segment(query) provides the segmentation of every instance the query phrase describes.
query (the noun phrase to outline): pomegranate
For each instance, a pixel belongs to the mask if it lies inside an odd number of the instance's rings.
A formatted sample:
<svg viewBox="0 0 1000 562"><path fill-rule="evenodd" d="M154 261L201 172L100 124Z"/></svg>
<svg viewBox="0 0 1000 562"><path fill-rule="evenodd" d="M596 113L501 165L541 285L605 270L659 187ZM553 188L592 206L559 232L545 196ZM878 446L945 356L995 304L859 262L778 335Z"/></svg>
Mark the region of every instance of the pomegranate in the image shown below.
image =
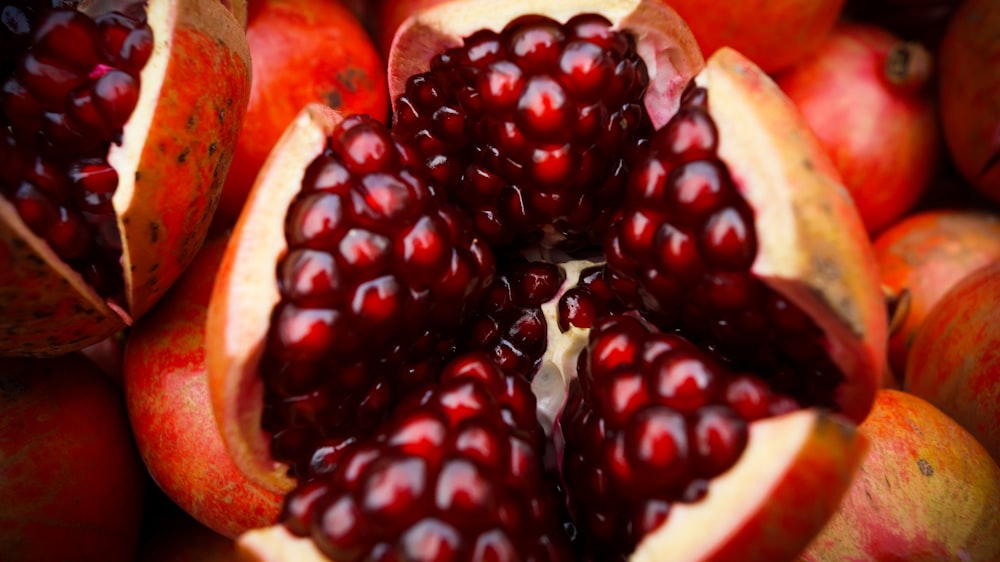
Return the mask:
<svg viewBox="0 0 1000 562"><path fill-rule="evenodd" d="M886 318L868 237L835 169L792 105L764 73L736 51L721 49L705 65L681 19L661 2L639 1L589 5L529 2L447 2L406 20L396 37L388 74L396 108L391 129L367 115L344 115L315 104L304 109L272 150L230 238L209 304L206 338L213 411L233 459L259 485L287 493L280 525L246 534L237 541L247 557L324 556L334 559L490 557L567 559L577 551L595 559L660 559L668 547L678 560L749 553L766 560L794 556L831 515L866 447L850 425L868 415L885 359ZM600 450L594 469L641 470L613 451L588 445L601 438L585 428L583 410L603 419L596 425L646 441L659 462L677 456L672 478L655 480L655 502L639 505L639 476L613 484L619 509L558 501L602 496L570 460L580 450ZM667 361L671 342L681 341L711 374L701 378L681 370L661 385L643 386L641 361ZM654 434L663 424L642 422L653 411L671 410L676 435ZM601 334L627 324L637 326L603 347ZM639 373L608 392L614 376ZM660 400L672 383L679 401ZM696 528L696 540L679 540Z"/></svg>
<svg viewBox="0 0 1000 562"><path fill-rule="evenodd" d="M1000 23L1000 5L989 0L967 0L953 13L942 39L938 55L940 71L938 90L942 125L949 153L965 179L995 202L1000 201L1000 101L1000 77L995 71L996 61L1000 54L1000 44L990 39Z"/></svg>
<svg viewBox="0 0 1000 562"><path fill-rule="evenodd" d="M1000 304L1000 263L994 261L964 276L944 294L925 317L913 340L903 380L903 388L923 398L953 418L981 442L996 461L1000 463L1000 367L996 351L1000 336L993 321Z"/></svg>
<svg viewBox="0 0 1000 562"><path fill-rule="evenodd" d="M747 0L726 3L726 9L706 9L705 3L699 0L661 0L675 9L687 21L705 54L709 55L721 47L727 46L740 51L766 72L773 73L792 66L819 48L841 13L846 0Z"/></svg>
<svg viewBox="0 0 1000 562"><path fill-rule="evenodd" d="M888 358L892 371L901 378L906 368L908 354L917 332L928 314L948 289L974 270L1000 259L1000 217L994 212L980 209L946 210L924 211L904 218L881 233L874 239L873 246L883 285L891 299L894 308Z"/></svg>
<svg viewBox="0 0 1000 562"><path fill-rule="evenodd" d="M304 0L292 1L260 0L255 2L246 33L252 60L252 82L246 116L235 145L231 169L225 180L217 221L228 226L235 221L257 174L269 151L302 106L311 102L324 103L345 113L367 113L385 121L389 107L384 64L371 39L355 15L338 0Z"/></svg>
<svg viewBox="0 0 1000 562"><path fill-rule="evenodd" d="M244 531L271 523L279 513L282 496L249 483L229 457L211 412L204 346L205 318L213 281L227 240L226 236L217 236L208 240L189 267L159 305L133 327L127 343L123 365L124 392L130 421L139 452L152 478L168 497L202 524L227 537L234 538Z"/></svg>
<svg viewBox="0 0 1000 562"><path fill-rule="evenodd" d="M148 311L189 263L205 237L232 154L231 148L244 113L249 87L249 56L243 31L231 13L215 0L152 0L148 3L86 1L74 10L75 2L58 2L63 7L31 10L21 23L30 30L30 37L4 38L11 62L5 63L0 101L0 257L14 265L0 272L0 329L4 334L0 352L9 355L59 355L104 340ZM16 15L23 4L6 4L3 13Z"/></svg>
<svg viewBox="0 0 1000 562"><path fill-rule="evenodd" d="M130 432L121 392L100 370L78 353L52 359L0 358L0 526L0 550L5 560L18 561L49 560L112 561L131 562L138 542L146 477Z"/></svg>
<svg viewBox="0 0 1000 562"><path fill-rule="evenodd" d="M911 210L927 190L937 171L941 145L936 107L930 87L931 54L919 44L904 41L883 29L867 24L839 23L817 51L776 78L780 87L795 103L832 158L856 204L869 233L877 233Z"/></svg>
<svg viewBox="0 0 1000 562"><path fill-rule="evenodd" d="M919 397L895 390L881 390L870 416L859 427L859 432L869 439L870 449L836 514L799 559L805 562L857 560L997 560L1000 555L1000 469L980 443L952 419Z"/></svg>

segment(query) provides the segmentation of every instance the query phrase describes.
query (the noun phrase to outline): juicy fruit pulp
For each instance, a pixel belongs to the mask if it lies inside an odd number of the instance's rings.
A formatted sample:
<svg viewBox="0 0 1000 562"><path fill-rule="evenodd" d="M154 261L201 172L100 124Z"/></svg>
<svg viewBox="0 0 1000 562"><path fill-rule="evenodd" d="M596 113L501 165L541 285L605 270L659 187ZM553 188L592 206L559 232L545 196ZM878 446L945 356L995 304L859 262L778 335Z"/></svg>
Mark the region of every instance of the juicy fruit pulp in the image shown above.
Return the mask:
<svg viewBox="0 0 1000 562"><path fill-rule="evenodd" d="M1 123L5 124L0 150L3 173L0 177L0 193L10 200L28 227L46 241L60 257L78 271L101 295L122 300L121 242L111 201L119 178L106 159L111 143L121 143L122 128L138 102L139 73L152 53L152 30L143 22L116 11L94 18L73 9L51 10L36 23L31 49L22 54L3 85Z"/></svg>
<svg viewBox="0 0 1000 562"><path fill-rule="evenodd" d="M471 311L466 303L475 302L492 278L494 265L489 249L472 237L461 216L443 201L418 167L414 152L399 144L372 117L349 116L330 139L328 149L307 168L301 192L289 208L286 227L289 250L278 264L280 303L274 310L268 347L261 364L270 410L265 412L264 429L273 433L272 455L278 460L292 464L294 476L305 476L318 439L333 443L351 436L350 430L371 431L403 394L425 382L435 371L458 327Z"/></svg>
<svg viewBox="0 0 1000 562"><path fill-rule="evenodd" d="M539 16L525 16L510 23L499 33L484 29L431 61L429 72L409 78L405 93L395 101L394 132L414 140L432 175L472 218L478 233L494 246L524 246L547 234L544 245L600 243L613 209L620 206L629 148L647 132L649 124L641 106L649 78L630 35L613 31L608 20L596 15L579 15L564 24Z"/></svg>
<svg viewBox="0 0 1000 562"><path fill-rule="evenodd" d="M680 108L675 117L654 133L644 89L652 83L635 37L599 15L570 16L564 25L540 15L517 18L501 31L479 31L432 59L429 71L413 76L396 102L397 118L390 131L366 116L335 117L311 107L285 136L258 181L230 245L209 313L209 338L218 326L225 342L210 361L215 411L235 457L259 454L259 436L299 484L286 499L284 524L293 535L314 537L317 547L338 560L474 552L487 533L491 552L529 552L519 526L526 508L548 529L581 528L576 545L586 556L625 557L680 504L713 500L710 482L734 471L760 420L807 406L845 407L851 417L864 417L875 376L857 365L845 375L834 356L866 352L829 339L830 325L854 320L835 317L819 327L812 315L830 313L826 289L851 293L829 274L815 294L788 300L774 287L799 289L797 278L761 281L755 268L762 248L771 248L770 267L790 259L759 240L758 205L743 195L758 177L731 171L712 111L712 87L690 86L671 103ZM520 505L497 504L494 492L516 486L483 455L457 445L467 416L495 408L553 359L560 347L559 386L579 376L579 388L556 428L536 423L534 405L508 408L474 439L476 449L504 459L512 453L497 444L520 431L554 437L554 443L534 442ZM859 218L833 198L843 196L816 144L788 159L807 162L804 172L782 160L766 172L777 175L778 207L795 199L781 180L821 177L805 186L827 202L820 223L841 211L848 214L846 244L820 248L824 256L864 238ZM262 229L285 235L264 252L276 260L277 277L244 288L233 284L254 270L241 256ZM469 384L453 393L455 363L508 382L487 401ZM546 507L553 488L573 498L631 498L634 502L570 508L571 514ZM727 50L719 65L738 63L759 97L778 90L742 57ZM775 423L795 428L810 443L820 414L813 410ZM564 125L589 115L596 114L595 135L566 136ZM786 450L770 478L797 477L795 452ZM581 477L580 463L599 464L616 484ZM782 98L772 121L803 130ZM848 476L859 449L844 444L842 467L826 471ZM586 87L587 68L611 77L609 88ZM441 483L452 462L471 462L450 485ZM237 404L259 396L264 410L245 416ZM254 310L251 330L235 326L241 306ZM830 514L824 507L803 528L806 537ZM836 392L850 380L859 389L844 405ZM270 299L253 308L237 301L239 294ZM564 336L579 341L591 329L592 347L561 343ZM580 161L599 168L582 178L572 172ZM240 333L264 351L240 352ZM568 264L566 258L596 257L590 266ZM597 451L601 458L568 461L583 451ZM766 510L756 499L741 518ZM489 197L472 197L488 177ZM286 200L286 215L264 206ZM613 197L599 199L610 177ZM572 539L557 529L553 544ZM569 216L582 208L582 221L574 224ZM415 528L431 532L417 542ZM432 227L443 214L447 228Z"/></svg>

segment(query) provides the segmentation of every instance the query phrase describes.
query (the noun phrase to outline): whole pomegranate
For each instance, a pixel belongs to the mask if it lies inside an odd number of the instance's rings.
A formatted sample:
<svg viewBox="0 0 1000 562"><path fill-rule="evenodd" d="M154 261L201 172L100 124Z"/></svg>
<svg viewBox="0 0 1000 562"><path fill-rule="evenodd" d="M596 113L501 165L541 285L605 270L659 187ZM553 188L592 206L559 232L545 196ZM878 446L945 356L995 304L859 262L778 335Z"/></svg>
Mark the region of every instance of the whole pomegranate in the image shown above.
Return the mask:
<svg viewBox="0 0 1000 562"><path fill-rule="evenodd" d="M949 21L938 52L939 68L938 92L943 131L951 157L966 180L995 202L1000 200L1000 101L1000 75L995 72L996 62L1000 54L1000 43L994 40L996 30L1000 24L1000 5L990 0L965 0Z"/></svg>
<svg viewBox="0 0 1000 562"><path fill-rule="evenodd" d="M869 24L841 23L835 26L818 50L776 78L779 85L797 106L832 158L856 204L868 231L873 234L887 227L914 207L927 190L937 171L942 146L931 84L931 54L919 44L904 41L881 28Z"/></svg>
<svg viewBox="0 0 1000 562"><path fill-rule="evenodd" d="M231 225L238 215L257 174L274 144L302 106L312 102L323 103L346 113L366 113L385 120L389 109L384 63L360 21L340 0L256 0L250 13L246 34L252 61L252 80L246 116L235 144L231 169L226 177L218 212L220 224Z"/></svg>
<svg viewBox="0 0 1000 562"><path fill-rule="evenodd" d="M111 380L82 355L73 354L51 359L0 358L0 523L0 553L11 562L49 560L102 561L132 561L136 551L147 479L133 441L121 393Z"/></svg>
<svg viewBox="0 0 1000 562"><path fill-rule="evenodd" d="M0 268L0 355L54 356L78 350L106 339L146 313L184 270L204 240L232 154L231 149L244 113L250 85L250 61L244 32L231 12L218 0L152 0L148 2L18 2L10 0L0 3L4 23L18 32L0 34L4 56L0 74L0 255L9 267Z"/></svg>
<svg viewBox="0 0 1000 562"><path fill-rule="evenodd" d="M1000 468L979 442L952 419L927 402L911 394L889 389L879 392L873 410L858 430L869 439L870 449L838 511L799 559L805 562L856 560L896 560L919 561L948 560L1000 560Z"/></svg>
<svg viewBox="0 0 1000 562"><path fill-rule="evenodd" d="M927 210L905 217L882 232L874 239L873 246L883 285L893 302L895 312L889 342L889 363L894 374L901 378L906 369L908 355L917 333L928 314L947 291L964 277L979 268L1000 259L1000 216L989 210L954 209Z"/></svg>
<svg viewBox="0 0 1000 562"><path fill-rule="evenodd" d="M903 388L923 398L953 418L981 442L996 461L1000 462L1000 358L996 352L1000 337L995 320L1000 304L1000 262L993 261L962 278L943 295L926 316L913 341L903 381Z"/></svg>
<svg viewBox="0 0 1000 562"><path fill-rule="evenodd" d="M758 67L733 49L721 49L705 62L687 26L667 5L651 0L617 2L461 0L420 11L400 26L389 59L389 87L395 104L391 128L370 115L345 115L316 104L305 107L271 152L228 243L209 302L206 347L213 410L229 452L249 479L285 495L280 524L237 539L244 556L265 560L293 551L295 559L618 559L787 559L800 551L834 511L866 447L851 425L868 415L885 360L886 317L867 233L834 168L790 101Z"/></svg>
<svg viewBox="0 0 1000 562"><path fill-rule="evenodd" d="M690 26L706 56L725 45L743 53L766 72L773 73L791 67L819 48L841 13L846 0L743 0L727 2L725 9L709 9L702 0L661 0L675 9Z"/></svg>
<svg viewBox="0 0 1000 562"><path fill-rule="evenodd" d="M208 240L185 273L158 306L133 327L127 343L123 364L124 393L131 427L144 464L158 486L169 498L203 525L224 536L234 538L246 530L266 525L274 521L280 509L281 496L249 483L228 455L211 412L205 356L205 316L212 285L227 238L218 235Z"/></svg>

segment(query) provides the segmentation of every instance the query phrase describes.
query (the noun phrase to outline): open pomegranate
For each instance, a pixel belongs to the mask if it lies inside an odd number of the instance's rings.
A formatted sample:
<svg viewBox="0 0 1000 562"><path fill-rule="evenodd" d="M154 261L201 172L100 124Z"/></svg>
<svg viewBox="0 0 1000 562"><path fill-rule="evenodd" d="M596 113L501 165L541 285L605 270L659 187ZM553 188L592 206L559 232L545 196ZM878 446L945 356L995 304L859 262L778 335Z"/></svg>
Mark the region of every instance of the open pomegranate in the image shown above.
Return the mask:
<svg viewBox="0 0 1000 562"><path fill-rule="evenodd" d="M866 447L852 427L869 413L885 359L886 319L872 252L860 217L821 146L774 83L741 54L722 48L705 64L684 22L659 1L448 2L419 13L401 26L388 67L395 115L390 129L371 118L309 105L284 133L261 171L226 250L209 305L206 348L214 413L230 453L251 479L286 494L280 525L246 534L238 542L249 559L592 560L725 558L773 560L795 556L833 513Z"/></svg>
<svg viewBox="0 0 1000 562"><path fill-rule="evenodd" d="M218 194L247 103L250 65L245 36L233 14L217 0L91 1L6 1L2 3L4 18L13 17L24 34L0 33L3 55L0 98L0 255L9 266L0 270L0 353L7 355L59 355L101 341L146 312L178 277L200 247L218 202Z"/></svg>

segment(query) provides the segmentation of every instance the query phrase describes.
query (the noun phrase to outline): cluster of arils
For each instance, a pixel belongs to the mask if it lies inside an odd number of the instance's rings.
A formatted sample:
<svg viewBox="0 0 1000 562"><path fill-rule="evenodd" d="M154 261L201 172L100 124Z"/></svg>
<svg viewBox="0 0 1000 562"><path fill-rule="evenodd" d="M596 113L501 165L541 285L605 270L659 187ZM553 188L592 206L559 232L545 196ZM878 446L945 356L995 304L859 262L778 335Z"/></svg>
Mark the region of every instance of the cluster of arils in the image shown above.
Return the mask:
<svg viewBox="0 0 1000 562"><path fill-rule="evenodd" d="M0 191L15 207L23 222L50 245L58 256L80 272L101 295L119 297L122 289L121 242L111 201L118 183L118 175L106 159L111 143L121 143L122 128L138 102L141 71L153 51L152 29L142 20L114 11L94 18L70 7L43 10L36 6L7 6L4 15L10 14L10 25L4 28L3 49L10 51L11 68L5 68L0 96L0 122L6 125L0 135ZM14 33L24 26L31 30L29 34Z"/></svg>

